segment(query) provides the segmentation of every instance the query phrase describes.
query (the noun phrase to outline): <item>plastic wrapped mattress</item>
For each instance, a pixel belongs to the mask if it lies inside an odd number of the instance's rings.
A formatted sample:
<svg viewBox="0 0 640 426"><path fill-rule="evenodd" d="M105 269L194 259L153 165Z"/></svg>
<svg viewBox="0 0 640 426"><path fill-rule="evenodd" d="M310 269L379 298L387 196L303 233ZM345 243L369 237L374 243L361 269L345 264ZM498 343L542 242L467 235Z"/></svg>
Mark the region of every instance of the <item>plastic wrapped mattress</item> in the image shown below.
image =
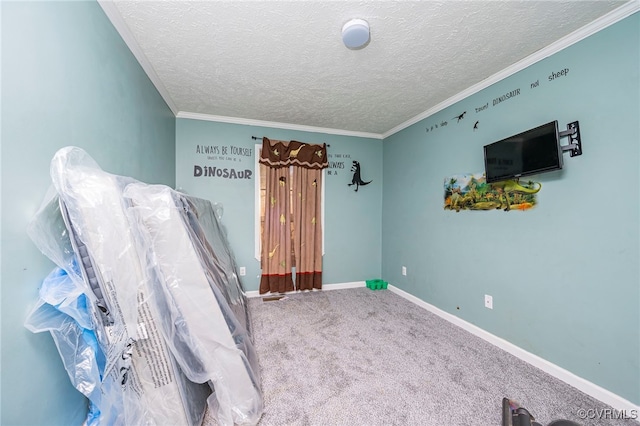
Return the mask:
<svg viewBox="0 0 640 426"><path fill-rule="evenodd" d="M241 320L245 321L246 312L239 321L232 307L235 301L240 306L245 299L236 285L228 280L222 258L215 255L197 216L206 217L204 210L196 211L197 200L183 195L165 186L133 183L126 186L123 196L130 201L130 209L136 223L135 229L140 232L141 252L146 254L151 287L157 304L163 312L163 326L168 343L188 378L196 382L210 382L215 390L208 402L222 425L256 424L262 413L262 398L256 357L249 335Z"/></svg>
<svg viewBox="0 0 640 426"><path fill-rule="evenodd" d="M178 323L166 323L167 312L186 312L193 308L189 301L153 294L160 289L156 280L166 269L160 264L149 265L148 258L160 258L155 254L139 250L148 247L139 239L147 229L136 229L137 222L130 223L129 201L121 195L128 185L141 185L133 179L106 173L80 148L66 147L57 152L52 161L51 174L55 190L49 197L30 226L29 232L36 245L65 272L54 272L51 281L59 281L64 285L43 285L41 299L30 317L27 326L34 331L48 330L53 335L72 382L91 401L87 424L120 424L127 425L150 424L194 425L201 423L212 383L217 393L210 400L222 423L256 423L262 409L256 361L242 351L253 354L249 336L229 306L230 300L246 304L243 293L237 294L226 285L226 294L214 294L213 289L221 285L212 268L202 264L216 264L209 254L200 264L200 272L207 275L207 292L197 293L204 316L183 315ZM193 365L207 366L205 376L193 374ZM191 337L185 330L196 330L209 329L209 335L200 332ZM188 346L175 347L176 334ZM205 321L198 327L192 324L195 318ZM246 390L237 390L238 383L246 386ZM79 361L94 358L96 363ZM216 342L216 347L201 342ZM231 350L222 349L226 344Z"/></svg>

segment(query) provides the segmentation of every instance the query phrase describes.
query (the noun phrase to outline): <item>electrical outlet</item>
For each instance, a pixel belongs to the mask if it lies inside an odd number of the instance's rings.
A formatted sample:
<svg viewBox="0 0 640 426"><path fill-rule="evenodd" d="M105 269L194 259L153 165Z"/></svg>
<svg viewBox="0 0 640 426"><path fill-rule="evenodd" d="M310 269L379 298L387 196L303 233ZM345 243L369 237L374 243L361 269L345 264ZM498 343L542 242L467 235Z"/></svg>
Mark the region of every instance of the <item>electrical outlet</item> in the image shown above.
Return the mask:
<svg viewBox="0 0 640 426"><path fill-rule="evenodd" d="M492 296L488 295L485 295L484 300L485 307L489 309L493 309L493 301Z"/></svg>
<svg viewBox="0 0 640 426"><path fill-rule="evenodd" d="M245 276L246 274L246 268L243 266L239 268L239 272L240 276Z"/></svg>
<svg viewBox="0 0 640 426"><path fill-rule="evenodd" d="M405 276L407 275L407 268L404 266L402 266L402 275Z"/></svg>

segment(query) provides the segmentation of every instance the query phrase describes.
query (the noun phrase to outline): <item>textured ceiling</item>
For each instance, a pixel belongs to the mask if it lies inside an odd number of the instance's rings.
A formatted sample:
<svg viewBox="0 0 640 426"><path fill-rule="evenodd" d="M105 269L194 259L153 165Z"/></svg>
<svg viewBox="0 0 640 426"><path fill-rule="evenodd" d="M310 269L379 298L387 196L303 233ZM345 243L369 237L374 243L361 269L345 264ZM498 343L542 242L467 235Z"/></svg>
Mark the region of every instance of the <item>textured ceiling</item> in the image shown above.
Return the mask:
<svg viewBox="0 0 640 426"><path fill-rule="evenodd" d="M376 134L382 135L494 75L623 5L623 1L307 1L104 1L125 25L118 31L127 32L157 76L156 84L176 113L195 113ZM369 21L371 32L370 44L359 50L351 50L342 45L341 34L342 25L353 17Z"/></svg>

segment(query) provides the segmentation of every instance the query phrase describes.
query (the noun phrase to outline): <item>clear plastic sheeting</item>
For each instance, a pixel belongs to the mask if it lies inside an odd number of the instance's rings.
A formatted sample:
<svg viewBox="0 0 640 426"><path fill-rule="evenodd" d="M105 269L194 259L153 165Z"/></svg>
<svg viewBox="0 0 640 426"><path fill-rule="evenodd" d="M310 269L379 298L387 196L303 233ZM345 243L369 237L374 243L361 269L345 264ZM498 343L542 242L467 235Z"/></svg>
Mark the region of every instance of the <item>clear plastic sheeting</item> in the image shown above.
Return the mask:
<svg viewBox="0 0 640 426"><path fill-rule="evenodd" d="M212 209L205 209L201 202L185 196L165 186L136 183L128 185L123 195L131 201L131 211L139 224L134 228L141 231L139 241L144 242L140 251L146 253L154 296L165 316L163 323L165 335L178 361L190 379L197 382L211 381L215 394L210 399L209 406L215 411L218 421L224 425L257 423L262 413L262 401L257 361L252 343L246 329L238 319L232 307L241 315L241 321L246 322L246 302L229 259L229 253L219 248L216 253L206 234L220 231ZM208 225L206 233L198 218L199 213L202 221ZM218 236L216 245L220 243L224 236Z"/></svg>
<svg viewBox="0 0 640 426"><path fill-rule="evenodd" d="M107 371L115 368L122 369L123 381L130 366L126 354L131 343L137 339L137 295L143 279L141 269L125 213L121 192L126 181L102 171L92 158L82 150L67 147L60 150L53 157L50 170L52 180L62 202L61 210L70 234L70 239L83 273L84 279L96 296L99 310L102 314L102 324L107 330L109 352L107 354Z"/></svg>
<svg viewBox="0 0 640 426"><path fill-rule="evenodd" d="M71 243L68 230L62 216L58 194L52 185L48 191L39 209L29 223L27 228L27 232L31 239L41 251L59 267L76 278L82 280L79 270L76 263L76 258L73 247Z"/></svg>
<svg viewBox="0 0 640 426"><path fill-rule="evenodd" d="M67 147L57 152L50 165L55 192L50 191L28 229L28 233L42 252L60 267L43 284L39 302L25 324L32 332L50 330L73 385L90 399L90 408L87 424L152 424L195 425L201 423L207 400L222 424L256 424L263 412L257 362L247 327L249 323L245 296L235 271L235 262L214 211L209 202L182 195L165 187L174 206L180 209L177 216L159 208L146 190L157 187L142 184L130 178L105 173L81 148ZM141 211L174 215L183 224L179 230L150 227L146 220L154 215L140 216ZM131 194L135 188L136 204L122 194ZM168 275L168 271L182 275Z"/></svg>

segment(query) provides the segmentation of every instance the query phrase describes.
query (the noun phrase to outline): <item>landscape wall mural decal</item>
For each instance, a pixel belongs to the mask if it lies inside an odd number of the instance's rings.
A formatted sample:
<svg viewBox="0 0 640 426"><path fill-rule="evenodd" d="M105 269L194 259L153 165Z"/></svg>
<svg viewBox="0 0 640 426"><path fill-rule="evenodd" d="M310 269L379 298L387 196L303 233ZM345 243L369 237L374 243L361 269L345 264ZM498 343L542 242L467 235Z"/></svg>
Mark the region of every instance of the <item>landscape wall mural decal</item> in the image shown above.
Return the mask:
<svg viewBox="0 0 640 426"><path fill-rule="evenodd" d="M536 195L541 189L541 183L531 181L521 182L512 180L490 183L486 183L486 177L484 173L473 173L471 174L459 174L444 179L444 209L458 212L462 210L484 210L525 211L534 207L537 203Z"/></svg>

